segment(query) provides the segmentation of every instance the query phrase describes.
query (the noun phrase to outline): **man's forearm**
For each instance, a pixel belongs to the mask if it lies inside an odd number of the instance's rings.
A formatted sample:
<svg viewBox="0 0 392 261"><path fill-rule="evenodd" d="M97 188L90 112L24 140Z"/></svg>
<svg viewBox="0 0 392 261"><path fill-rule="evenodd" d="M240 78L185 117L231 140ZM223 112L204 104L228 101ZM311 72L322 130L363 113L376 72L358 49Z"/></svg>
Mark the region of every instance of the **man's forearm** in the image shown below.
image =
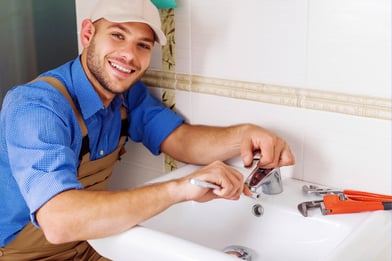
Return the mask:
<svg viewBox="0 0 392 261"><path fill-rule="evenodd" d="M79 240L85 240L109 236L127 230L153 216L158 214L174 204L185 201L192 200L200 202L204 202L218 198L222 198L234 200L239 198L244 188L243 177L241 173L221 162L216 161L195 171L184 177L164 182L152 184L126 191L103 191L69 190L61 193L52 198L39 209L36 214L37 220L49 242L56 244ZM191 176L220 186L220 190L213 190L196 186L189 182Z"/></svg>
<svg viewBox="0 0 392 261"><path fill-rule="evenodd" d="M183 124L174 131L161 145L161 150L178 160L186 163L197 164L208 164L216 160L224 161L240 153L241 140L247 126L248 125L238 125L227 127L216 127L200 125L191 125Z"/></svg>
<svg viewBox="0 0 392 261"><path fill-rule="evenodd" d="M259 166L267 168L274 168L274 167L291 165L295 163L294 157L287 142L282 139L273 133L259 126L251 124L243 124L226 127L214 127L198 125L192 125L183 124L172 133L161 145L161 150L178 160L186 163L201 164L207 164L213 161L218 160L223 161L240 154L245 166L250 166L253 161L254 154L259 152L260 156Z"/></svg>
<svg viewBox="0 0 392 261"><path fill-rule="evenodd" d="M182 200L176 191L175 186L175 181L165 183L155 184L126 191L102 191L70 190L59 194L47 202L36 214L37 220L48 240L53 243L59 243L103 237L124 231L147 219L161 212L173 204Z"/></svg>

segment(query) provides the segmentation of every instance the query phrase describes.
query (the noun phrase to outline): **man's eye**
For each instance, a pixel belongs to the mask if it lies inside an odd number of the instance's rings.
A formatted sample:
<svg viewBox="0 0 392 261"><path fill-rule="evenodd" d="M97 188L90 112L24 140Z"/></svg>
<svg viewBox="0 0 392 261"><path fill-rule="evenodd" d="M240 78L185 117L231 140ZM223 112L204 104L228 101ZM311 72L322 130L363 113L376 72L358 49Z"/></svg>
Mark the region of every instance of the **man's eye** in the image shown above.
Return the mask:
<svg viewBox="0 0 392 261"><path fill-rule="evenodd" d="M139 46L144 49L150 50L152 48L149 44L141 43L140 42Z"/></svg>
<svg viewBox="0 0 392 261"><path fill-rule="evenodd" d="M117 39L121 39L120 40L124 39L123 35L118 33L114 33L111 35Z"/></svg>

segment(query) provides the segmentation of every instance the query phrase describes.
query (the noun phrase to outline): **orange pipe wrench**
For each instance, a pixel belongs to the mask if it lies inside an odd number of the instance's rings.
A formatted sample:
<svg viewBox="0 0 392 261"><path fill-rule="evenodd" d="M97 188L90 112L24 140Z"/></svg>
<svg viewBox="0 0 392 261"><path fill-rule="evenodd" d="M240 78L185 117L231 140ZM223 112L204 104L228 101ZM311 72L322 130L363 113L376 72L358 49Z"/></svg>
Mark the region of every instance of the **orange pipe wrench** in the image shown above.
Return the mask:
<svg viewBox="0 0 392 261"><path fill-rule="evenodd" d="M381 210L392 210L392 196L359 191L351 190L343 190L343 191L324 189L326 190L318 189L309 190L309 187L304 187L303 190L308 193L315 193L319 195L323 195L323 200L318 200L305 202L298 204L298 209L303 216L308 216L308 209L313 208L320 208L323 215L339 214Z"/></svg>

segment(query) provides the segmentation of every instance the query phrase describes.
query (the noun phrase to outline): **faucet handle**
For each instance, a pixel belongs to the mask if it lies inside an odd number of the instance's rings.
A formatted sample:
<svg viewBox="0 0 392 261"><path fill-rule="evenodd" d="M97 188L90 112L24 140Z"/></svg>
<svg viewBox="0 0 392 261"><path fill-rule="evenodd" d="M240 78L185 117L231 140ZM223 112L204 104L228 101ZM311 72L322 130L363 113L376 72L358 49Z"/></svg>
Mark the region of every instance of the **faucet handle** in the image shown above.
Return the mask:
<svg viewBox="0 0 392 261"><path fill-rule="evenodd" d="M280 168L269 169L261 168L257 166L246 179L245 183L253 194L252 198L258 198L262 192L269 195L278 194L283 191L282 181L280 172Z"/></svg>
<svg viewBox="0 0 392 261"><path fill-rule="evenodd" d="M257 167L256 167L248 177L246 181L246 183L250 186L258 186L260 183L273 169L268 169Z"/></svg>

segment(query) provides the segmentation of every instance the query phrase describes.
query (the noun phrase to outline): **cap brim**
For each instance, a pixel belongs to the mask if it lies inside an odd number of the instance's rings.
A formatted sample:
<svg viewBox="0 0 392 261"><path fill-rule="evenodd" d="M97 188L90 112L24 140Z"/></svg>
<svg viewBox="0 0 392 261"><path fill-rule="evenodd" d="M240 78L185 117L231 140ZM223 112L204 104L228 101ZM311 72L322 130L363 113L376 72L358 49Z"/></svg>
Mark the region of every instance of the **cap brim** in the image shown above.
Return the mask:
<svg viewBox="0 0 392 261"><path fill-rule="evenodd" d="M123 18L116 16L116 18L115 18L108 16L103 17L103 18L109 21L117 23L134 22L143 23L148 25L154 32L156 39L156 40L159 44L163 46L164 45L167 43L167 39L165 35L162 30L158 27L154 25L139 17L130 18L129 16Z"/></svg>

